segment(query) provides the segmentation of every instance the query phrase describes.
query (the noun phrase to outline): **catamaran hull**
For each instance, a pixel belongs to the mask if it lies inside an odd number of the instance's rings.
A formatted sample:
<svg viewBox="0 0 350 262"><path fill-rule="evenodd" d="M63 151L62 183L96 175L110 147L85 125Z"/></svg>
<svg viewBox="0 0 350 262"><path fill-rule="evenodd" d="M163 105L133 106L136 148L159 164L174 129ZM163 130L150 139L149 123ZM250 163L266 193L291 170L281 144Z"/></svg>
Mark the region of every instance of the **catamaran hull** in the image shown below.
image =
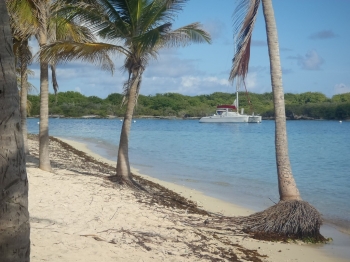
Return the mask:
<svg viewBox="0 0 350 262"><path fill-rule="evenodd" d="M249 116L248 122L251 123L261 123L262 121L262 117L260 116Z"/></svg>
<svg viewBox="0 0 350 262"><path fill-rule="evenodd" d="M256 116L243 115L239 116L235 116L233 117L225 116L215 116L203 117L198 121L201 123L260 123L262 119L261 116Z"/></svg>

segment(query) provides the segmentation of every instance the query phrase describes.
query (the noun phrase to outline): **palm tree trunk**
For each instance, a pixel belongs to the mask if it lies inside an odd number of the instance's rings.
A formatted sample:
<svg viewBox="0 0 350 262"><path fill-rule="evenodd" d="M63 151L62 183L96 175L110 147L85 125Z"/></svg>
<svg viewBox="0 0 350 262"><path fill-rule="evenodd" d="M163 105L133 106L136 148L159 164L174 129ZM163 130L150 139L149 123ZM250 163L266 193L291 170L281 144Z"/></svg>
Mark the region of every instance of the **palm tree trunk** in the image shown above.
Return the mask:
<svg viewBox="0 0 350 262"><path fill-rule="evenodd" d="M8 262L29 261L30 257L30 232L28 206L28 184L22 132L21 134L21 120L19 106L19 97L17 88L15 68L15 61L12 49L12 38L5 1L0 1L0 102L0 201L0 257L2 262Z"/></svg>
<svg viewBox="0 0 350 262"><path fill-rule="evenodd" d="M300 194L295 182L292 172L289 158L288 149L285 109L284 96L282 81L282 73L280 61L278 37L272 2L272 0L262 0L263 9L266 26L267 37L270 62L271 79L274 101L275 123L275 138L276 158L280 199L281 200L301 200Z"/></svg>
<svg viewBox="0 0 350 262"><path fill-rule="evenodd" d="M48 119L49 111L48 98L49 94L48 87L48 63L40 60L40 116L39 139L39 168L46 171L51 171L51 167L49 155L49 123ZM39 9L41 14L40 28L38 37L40 48L47 43L47 11L46 1L42 1Z"/></svg>
<svg viewBox="0 0 350 262"><path fill-rule="evenodd" d="M141 77L141 73L137 71L132 75L133 82L129 90L126 110L121 131L119 147L118 151L117 168L117 181L120 183L125 183L130 185L134 184L132 181L131 176L129 159L128 150L128 144L130 132L133 113L136 104L137 98L137 91Z"/></svg>
<svg viewBox="0 0 350 262"><path fill-rule="evenodd" d="M49 113L48 102L48 64L44 62L40 62L40 116L39 139L39 168L46 171L51 171L51 168L49 156L49 130L48 117Z"/></svg>
<svg viewBox="0 0 350 262"><path fill-rule="evenodd" d="M24 146L25 154L29 153L28 145L27 132L27 101L28 85L27 68L28 70L27 63L27 62L22 59L21 66L21 89L20 98L21 104L20 108L21 114L21 120L22 130L24 141ZM25 49L24 45L28 45L28 40L25 40L21 42L21 53L23 54L22 50Z"/></svg>

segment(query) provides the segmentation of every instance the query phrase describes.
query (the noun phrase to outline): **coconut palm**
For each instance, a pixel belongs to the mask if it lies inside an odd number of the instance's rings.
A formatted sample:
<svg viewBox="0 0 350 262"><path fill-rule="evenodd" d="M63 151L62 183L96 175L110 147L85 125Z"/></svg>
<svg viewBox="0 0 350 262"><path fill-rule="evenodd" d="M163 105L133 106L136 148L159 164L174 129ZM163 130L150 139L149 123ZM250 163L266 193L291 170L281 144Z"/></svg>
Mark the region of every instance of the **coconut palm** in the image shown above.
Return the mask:
<svg viewBox="0 0 350 262"><path fill-rule="evenodd" d="M261 0L263 9L266 26L267 39L270 61L270 70L273 95L275 119L275 143L278 184L280 198L280 202L276 205L262 212L253 215L249 217L247 227L253 231L260 231L268 233L276 233L290 236L291 235L302 238L308 236L322 239L319 230L322 221L319 212L306 202L302 201L292 173L288 152L288 148L285 111L284 96L282 81L282 72L280 63L279 48L276 24L273 11L272 0ZM248 71L251 38L258 9L260 0L241 0L235 12L236 21L234 26L236 43L236 51L230 76L230 80L236 79L243 84Z"/></svg>
<svg viewBox="0 0 350 262"><path fill-rule="evenodd" d="M15 22L13 28L18 29L19 34L25 39L31 35L35 35L39 42L39 46L44 46L47 42L47 30L49 11L51 0L10 0L12 1L7 1L11 15L11 17ZM49 157L49 147L48 124L48 66L47 62L40 62L40 116L39 139L39 168L47 171L51 171L51 167ZM24 105L25 99L21 99ZM24 89L23 90L23 94L25 94Z"/></svg>
<svg viewBox="0 0 350 262"><path fill-rule="evenodd" d="M124 85L126 110L121 131L117 163L117 179L119 183L135 186L131 176L128 149L129 137L132 117L139 93L141 85L142 76L150 59L158 57L158 52L161 48L187 45L193 42L210 42L210 35L202 29L200 23L193 23L172 31L172 23L177 12L181 10L186 0L104 0L92 1L88 0L78 1L65 0L70 5L61 11L70 13L70 19L77 19L95 30L98 36L110 43L81 44L72 42L62 42L58 44L49 45L43 49L42 55L49 61L80 59L98 64L106 68L113 69L113 64L107 55L115 53L125 55L124 68L128 74L128 78Z"/></svg>
<svg viewBox="0 0 350 262"><path fill-rule="evenodd" d="M83 25L79 25L72 20L70 21L61 16L54 14L55 8L61 8L60 4L56 4L51 1L36 0L35 2L37 17L39 21L39 28L37 36L36 35L40 48L57 40L72 40L80 42L92 42L96 40L89 29ZM59 85L57 84L55 63L49 63L39 56L40 60L40 119L39 142L39 168L49 171L51 167L49 156L49 127L48 123L49 107L48 68L51 67L53 88L56 94Z"/></svg>
<svg viewBox="0 0 350 262"><path fill-rule="evenodd" d="M55 9L60 6L49 0L10 0L8 4L15 31L15 36L19 38L19 51L27 51L23 43L27 43L30 35L35 35L39 43L40 47L50 42L54 42L57 39L63 40L88 41L95 41L94 37L88 28L74 23L56 15L51 15ZM48 80L48 69L51 65L53 87L56 94L58 87L55 70L55 64L49 65L47 62L40 59L40 116L39 139L39 168L47 171L51 170L49 155L49 151L48 100L49 91ZM26 80L21 84L22 90L21 101L23 110L22 117L25 118L26 102L27 92L25 91L26 87ZM29 65L24 63L28 53L18 52L19 56L18 60L22 68L23 75L25 73L25 66ZM23 125L23 129L26 137L26 125Z"/></svg>
<svg viewBox="0 0 350 262"><path fill-rule="evenodd" d="M29 153L27 135L27 108L28 102L27 98L28 90L28 66L30 63L32 58L32 54L29 48L28 42L28 38L21 38L18 42L19 45L17 50L14 48L15 53L18 58L16 63L20 71L20 99L21 119L23 138L24 138L25 152L27 154Z"/></svg>
<svg viewBox="0 0 350 262"><path fill-rule="evenodd" d="M27 134L27 113L28 73L28 67L31 62L32 58L32 54L28 44L29 39L31 35L35 35L37 26L27 26L35 23L35 19L30 7L27 1L10 1L8 0L6 1L10 17L10 23L14 42L13 43L13 50L14 50L17 72L20 78L19 84L21 93L20 92L21 110L21 119L23 138L24 136L25 154L29 153L28 149Z"/></svg>
<svg viewBox="0 0 350 262"><path fill-rule="evenodd" d="M19 97L16 82L15 60L12 50L9 48L13 43L5 1L0 1L0 107L0 211L0 260L6 262L29 261L30 249L30 241L29 237L30 233L28 206L28 184L23 139L19 106Z"/></svg>

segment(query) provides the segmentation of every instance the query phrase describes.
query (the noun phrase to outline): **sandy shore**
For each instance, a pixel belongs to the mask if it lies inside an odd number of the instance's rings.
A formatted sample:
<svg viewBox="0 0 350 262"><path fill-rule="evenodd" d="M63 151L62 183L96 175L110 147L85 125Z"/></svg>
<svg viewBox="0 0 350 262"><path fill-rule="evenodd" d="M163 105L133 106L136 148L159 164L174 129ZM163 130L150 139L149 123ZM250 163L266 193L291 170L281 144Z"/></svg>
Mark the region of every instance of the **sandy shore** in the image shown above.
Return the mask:
<svg viewBox="0 0 350 262"><path fill-rule="evenodd" d="M50 155L53 172L46 172L38 169L38 141L30 139L29 143L31 155L27 158L27 169L29 181L29 208L31 219L31 261L277 261L313 261L317 262L336 261L350 261L338 257L327 249L327 245L312 245L297 243L280 243L255 240L242 233L237 225L224 228L214 223L221 215L232 216L248 215L253 211L206 196L200 192L139 174L137 170L133 170L134 173L178 193L193 202L184 200L154 184L155 191L151 194L121 188L106 178L114 174L115 163L93 153L82 143L64 140L75 148L88 154L90 158L56 141L50 141ZM201 212L190 203L196 204L205 211Z"/></svg>

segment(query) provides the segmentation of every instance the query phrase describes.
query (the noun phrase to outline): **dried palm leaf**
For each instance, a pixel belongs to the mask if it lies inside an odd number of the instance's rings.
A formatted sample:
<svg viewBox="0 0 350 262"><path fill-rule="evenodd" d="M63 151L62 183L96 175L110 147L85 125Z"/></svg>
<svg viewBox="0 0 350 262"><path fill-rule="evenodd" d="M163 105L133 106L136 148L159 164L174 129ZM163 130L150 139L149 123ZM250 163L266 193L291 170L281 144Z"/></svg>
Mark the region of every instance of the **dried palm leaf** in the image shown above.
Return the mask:
<svg viewBox="0 0 350 262"><path fill-rule="evenodd" d="M229 80L232 81L237 77L242 78L243 81L247 75L250 56L250 49L252 33L256 19L258 8L261 0L241 0L236 8L234 12L234 19L235 17L234 27L235 51L232 68L230 74Z"/></svg>

